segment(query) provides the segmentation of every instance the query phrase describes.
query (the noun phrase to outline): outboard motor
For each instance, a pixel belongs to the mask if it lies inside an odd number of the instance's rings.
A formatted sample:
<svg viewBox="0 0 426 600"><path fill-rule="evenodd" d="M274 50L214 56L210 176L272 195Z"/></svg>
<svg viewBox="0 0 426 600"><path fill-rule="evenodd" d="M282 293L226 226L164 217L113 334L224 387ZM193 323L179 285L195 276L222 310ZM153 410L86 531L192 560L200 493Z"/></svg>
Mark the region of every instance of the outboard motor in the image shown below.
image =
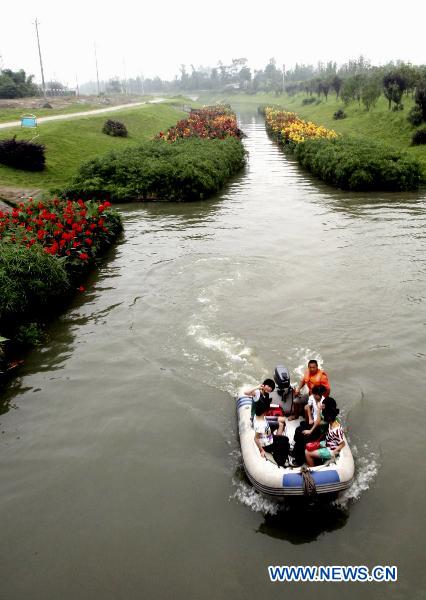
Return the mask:
<svg viewBox="0 0 426 600"><path fill-rule="evenodd" d="M291 390L290 379L290 375L288 369L282 365L278 365L275 369L274 375L274 379L277 386L277 391L278 395L284 399L289 393Z"/></svg>

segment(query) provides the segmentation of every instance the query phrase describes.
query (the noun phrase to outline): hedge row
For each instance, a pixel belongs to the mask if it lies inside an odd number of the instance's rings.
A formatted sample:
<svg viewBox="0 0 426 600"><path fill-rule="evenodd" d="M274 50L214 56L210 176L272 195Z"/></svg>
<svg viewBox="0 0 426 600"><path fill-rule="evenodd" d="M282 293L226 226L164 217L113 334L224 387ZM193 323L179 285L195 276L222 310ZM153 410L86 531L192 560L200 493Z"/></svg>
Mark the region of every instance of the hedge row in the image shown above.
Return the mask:
<svg viewBox="0 0 426 600"><path fill-rule="evenodd" d="M219 190L229 178L245 165L245 150L238 138L230 137L224 140L214 139L200 139L193 137L186 139L181 139L171 143L161 140L148 141L135 148L128 148L119 152L115 151L85 163L81 166L76 176L60 195L70 198L89 198L94 197L119 202L137 200L162 200L185 201L204 199Z"/></svg>
<svg viewBox="0 0 426 600"><path fill-rule="evenodd" d="M342 189L357 191L405 191L417 189L422 179L422 171L420 163L406 154L380 143L348 136L328 136L320 137L315 134L321 129L311 123L312 132L308 130L309 135L297 135L293 121L298 120L297 115L275 108L260 106L258 111L265 116L267 130L285 150L293 154L302 166L326 182Z"/></svg>
<svg viewBox="0 0 426 600"><path fill-rule="evenodd" d="M422 174L420 164L408 156L381 144L353 138L339 138L334 140L312 139L293 146L292 150L296 158L302 166L326 182L339 188L357 191L404 191L417 189L421 180Z"/></svg>

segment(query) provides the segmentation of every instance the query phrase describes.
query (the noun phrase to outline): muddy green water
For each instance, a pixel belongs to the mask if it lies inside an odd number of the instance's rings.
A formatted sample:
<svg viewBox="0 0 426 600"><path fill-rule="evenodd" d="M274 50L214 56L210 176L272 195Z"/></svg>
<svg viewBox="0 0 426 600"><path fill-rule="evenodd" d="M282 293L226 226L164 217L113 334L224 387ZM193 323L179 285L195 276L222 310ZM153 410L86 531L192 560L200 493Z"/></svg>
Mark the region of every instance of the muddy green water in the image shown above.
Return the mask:
<svg viewBox="0 0 426 600"><path fill-rule="evenodd" d="M78 600L303 598L309 593L318 598L421 598L425 584L424 453L425 408L422 382L426 356L425 329L425 203L425 194L366 195L338 192L307 176L266 137L262 121L253 112L239 112L249 154L248 168L219 196L205 203L121 206L126 230L122 240L68 311L50 327L50 343L29 356L19 377L1 393L6 412L0 417L1 545L1 597L10 600ZM242 383L256 382L283 361L296 379L311 356L324 363L348 428L358 470L353 488L336 505L321 510L283 509L255 494L243 476L236 438L234 395ZM267 565L398 565L399 582L391 584L270 584L267 573Z"/></svg>

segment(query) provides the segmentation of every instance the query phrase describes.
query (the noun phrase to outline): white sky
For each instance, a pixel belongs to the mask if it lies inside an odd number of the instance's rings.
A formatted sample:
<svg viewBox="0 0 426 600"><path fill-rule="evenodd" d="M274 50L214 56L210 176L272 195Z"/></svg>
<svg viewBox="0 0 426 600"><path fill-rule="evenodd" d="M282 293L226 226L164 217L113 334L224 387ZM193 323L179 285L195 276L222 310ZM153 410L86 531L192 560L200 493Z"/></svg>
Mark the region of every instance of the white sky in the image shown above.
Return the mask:
<svg viewBox="0 0 426 600"><path fill-rule="evenodd" d="M418 64L426 62L425 26L426 20L426 3L419 0L306 0L292 3L284 0L272 0L250 4L249 0L152 0L148 2L125 0L110 5L104 0L76 0L72 2L15 0L15 2L4 2L0 12L0 54L3 68L23 69L41 79L33 20L38 17L42 52L46 80L55 78L73 87L77 73L80 84L96 77L93 45L96 40L100 79L106 79L115 75L131 77L140 74L149 77L157 74L165 78L171 78L178 73L179 64L215 66L220 59L227 65L232 58L247 57L251 67L260 68L274 55L279 65L285 62L287 69L297 62L316 64L320 60L334 60L340 63L363 54L375 64L400 59Z"/></svg>

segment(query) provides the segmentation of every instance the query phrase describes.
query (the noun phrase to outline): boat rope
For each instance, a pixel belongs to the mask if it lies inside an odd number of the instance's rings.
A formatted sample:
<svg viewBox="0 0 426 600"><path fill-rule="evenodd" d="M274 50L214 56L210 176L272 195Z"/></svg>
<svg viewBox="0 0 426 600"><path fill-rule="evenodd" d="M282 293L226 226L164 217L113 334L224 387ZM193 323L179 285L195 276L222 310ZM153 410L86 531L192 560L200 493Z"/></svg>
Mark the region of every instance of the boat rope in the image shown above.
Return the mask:
<svg viewBox="0 0 426 600"><path fill-rule="evenodd" d="M303 465L300 470L302 476L303 482L303 488L305 496L312 498L316 497L317 493L315 482L312 476L312 471L306 466L308 465Z"/></svg>

